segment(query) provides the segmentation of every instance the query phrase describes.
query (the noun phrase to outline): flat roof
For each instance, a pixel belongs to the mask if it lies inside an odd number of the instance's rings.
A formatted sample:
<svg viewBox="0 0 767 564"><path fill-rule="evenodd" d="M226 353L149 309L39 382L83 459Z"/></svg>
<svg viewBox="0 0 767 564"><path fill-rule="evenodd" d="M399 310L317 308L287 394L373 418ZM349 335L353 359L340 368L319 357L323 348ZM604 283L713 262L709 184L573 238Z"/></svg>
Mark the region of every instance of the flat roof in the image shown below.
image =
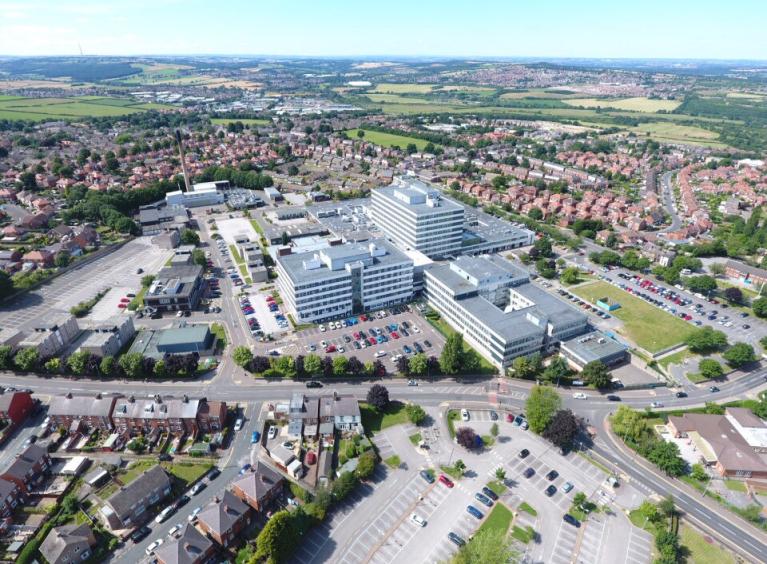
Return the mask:
<svg viewBox="0 0 767 564"><path fill-rule="evenodd" d="M420 180L410 177L395 177L391 185L375 189L372 194L388 200L398 206L405 206L417 216L454 211L464 211L463 206L443 196L441 191L435 187L431 186ZM429 200L438 202L437 206L428 204Z"/></svg>
<svg viewBox="0 0 767 564"><path fill-rule="evenodd" d="M627 350L626 346L605 335L599 331L594 331L575 338L564 341L560 344L562 349L566 349L585 363L603 359Z"/></svg>

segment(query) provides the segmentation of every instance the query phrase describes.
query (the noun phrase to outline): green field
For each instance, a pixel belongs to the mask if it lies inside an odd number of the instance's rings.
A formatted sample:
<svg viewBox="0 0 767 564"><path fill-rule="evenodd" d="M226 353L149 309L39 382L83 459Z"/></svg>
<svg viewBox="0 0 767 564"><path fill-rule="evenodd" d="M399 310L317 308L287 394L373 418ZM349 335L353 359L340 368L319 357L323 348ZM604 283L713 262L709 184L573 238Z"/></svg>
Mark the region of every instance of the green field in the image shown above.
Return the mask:
<svg viewBox="0 0 767 564"><path fill-rule="evenodd" d="M622 307L610 313L615 317L623 322L623 328L617 331L651 353L662 350L683 342L686 337L695 330L695 327L620 289L604 282L591 282L570 290L587 302L594 304L598 299L606 297L613 302L619 303Z"/></svg>
<svg viewBox="0 0 767 564"><path fill-rule="evenodd" d="M37 121L67 119L78 119L86 117L121 116L154 109L158 110L167 109L172 109L172 106L157 104L148 104L125 98L116 98L87 96L72 98L0 98L0 119L17 120L30 120Z"/></svg>
<svg viewBox="0 0 767 564"><path fill-rule="evenodd" d="M680 101L670 100L651 99L644 97L634 97L630 98L613 98L609 99L591 98L574 98L563 100L568 105L590 108L599 107L630 111L655 113L661 110L668 111L672 111L678 107L681 103Z"/></svg>
<svg viewBox="0 0 767 564"><path fill-rule="evenodd" d="M508 530L513 518L513 514L506 506L501 503L496 503L487 518L482 524L479 531L488 530L498 532L505 534Z"/></svg>
<svg viewBox="0 0 767 564"><path fill-rule="evenodd" d="M428 93L433 90L435 85L431 84L425 84L405 83L401 84L395 83L381 83L376 85L374 89L370 92L389 93L414 93L419 94Z"/></svg>
<svg viewBox="0 0 767 564"><path fill-rule="evenodd" d="M267 119L247 118L242 119L234 118L212 118L211 121L213 124L220 125L226 125L230 123L240 122L246 125L270 125L271 121Z"/></svg>
<svg viewBox="0 0 767 564"><path fill-rule="evenodd" d="M424 98L404 96L398 94L382 93L372 93L365 96L374 103L391 104L432 104L431 100Z"/></svg>
<svg viewBox="0 0 767 564"><path fill-rule="evenodd" d="M715 132L700 127L664 122L654 122L652 123L644 123L628 129L640 135L648 135L655 140L662 141L684 143L723 148L727 145L717 141L719 135Z"/></svg>
<svg viewBox="0 0 767 564"><path fill-rule="evenodd" d="M387 147L399 146L402 150L406 148L408 144L414 144L419 151L424 149L428 142L424 140L407 136L366 130L363 140L382 146ZM357 139L357 135L358 129L346 130L347 135L352 139Z"/></svg>

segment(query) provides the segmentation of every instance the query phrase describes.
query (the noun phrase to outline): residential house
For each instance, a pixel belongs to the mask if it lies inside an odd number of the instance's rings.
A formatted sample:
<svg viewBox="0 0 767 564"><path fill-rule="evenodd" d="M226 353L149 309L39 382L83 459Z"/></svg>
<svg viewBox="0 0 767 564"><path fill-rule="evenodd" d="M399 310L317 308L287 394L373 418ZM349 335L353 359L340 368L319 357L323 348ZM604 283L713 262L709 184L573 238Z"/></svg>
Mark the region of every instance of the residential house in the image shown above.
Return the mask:
<svg viewBox="0 0 767 564"><path fill-rule="evenodd" d="M227 404L222 401L208 401L205 399L201 399L198 405L197 420L197 424L200 432L205 433L212 433L220 431L225 427L227 415Z"/></svg>
<svg viewBox="0 0 767 564"><path fill-rule="evenodd" d="M49 564L67 564L85 561L91 557L91 550L97 543L92 530L87 524L71 524L53 528L39 547L39 551Z"/></svg>
<svg viewBox="0 0 767 564"><path fill-rule="evenodd" d="M51 420L51 426L55 428L83 428L89 431L97 430L104 431L111 431L113 427L111 416L116 400L116 396L104 396L99 393L87 396L83 395L74 395L70 392L62 396L54 396L49 406L48 415Z"/></svg>
<svg viewBox="0 0 767 564"><path fill-rule="evenodd" d="M167 541L157 549L155 551L155 556L159 564L201 564L207 562L211 557L216 549L215 545L192 525L188 523L183 526L179 537L175 539Z"/></svg>
<svg viewBox="0 0 767 564"><path fill-rule="evenodd" d="M225 490L222 498L216 498L199 513L197 526L205 533L219 544L226 547L235 540L240 533L251 522L251 508L229 490Z"/></svg>
<svg viewBox="0 0 767 564"><path fill-rule="evenodd" d="M357 399L351 395L341 395L333 392L333 406L334 424L337 429L343 431L349 431L361 434L364 432L361 419L361 415Z"/></svg>
<svg viewBox="0 0 767 564"><path fill-rule="evenodd" d="M151 432L166 432L176 435L195 435L197 431L197 414L200 401L191 399L186 396L180 399L176 398L163 398L159 395L149 398L137 398L133 396L118 399L113 410L112 418L116 431L120 433L127 433L131 435L142 434L147 434Z"/></svg>
<svg viewBox="0 0 767 564"><path fill-rule="evenodd" d="M34 407L34 402L29 392L22 392L18 391L0 394L0 419L7 424L14 426L21 424L28 416L32 411Z"/></svg>
<svg viewBox="0 0 767 564"><path fill-rule="evenodd" d="M767 280L767 270L750 266L744 263L732 260L728 260L725 264L725 272L726 276L741 283L746 286L754 289L760 292Z"/></svg>
<svg viewBox="0 0 767 564"><path fill-rule="evenodd" d="M99 511L106 524L113 530L132 528L145 520L147 510L153 505L161 501L171 494L172 486L170 478L162 467L158 465L151 468L145 472L128 485L123 487L107 499Z"/></svg>
<svg viewBox="0 0 767 564"><path fill-rule="evenodd" d="M264 463L259 461L254 466L254 468L232 483L231 488L232 493L256 510L261 511L274 499L279 495L282 490L284 480L282 476L270 467Z"/></svg>
<svg viewBox="0 0 767 564"><path fill-rule="evenodd" d="M49 251L45 249L41 249L39 250L33 250L24 254L22 257L22 261L26 263L33 263L39 268L47 268L52 267L54 255Z"/></svg>
<svg viewBox="0 0 767 564"><path fill-rule="evenodd" d="M25 494L30 492L44 477L50 468L51 460L46 448L36 444L32 444L19 454L16 457L10 465L0 476L0 478L14 482Z"/></svg>
<svg viewBox="0 0 767 564"><path fill-rule="evenodd" d="M12 515L16 507L23 497L23 492L16 482L0 478L0 518L6 518Z"/></svg>

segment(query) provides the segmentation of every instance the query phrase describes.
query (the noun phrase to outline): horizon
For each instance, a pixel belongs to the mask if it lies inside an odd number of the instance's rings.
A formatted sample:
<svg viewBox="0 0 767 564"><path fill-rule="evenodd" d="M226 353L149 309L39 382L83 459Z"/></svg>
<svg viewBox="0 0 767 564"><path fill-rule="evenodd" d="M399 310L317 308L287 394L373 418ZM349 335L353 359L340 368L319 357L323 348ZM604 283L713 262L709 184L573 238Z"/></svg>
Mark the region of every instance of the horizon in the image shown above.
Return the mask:
<svg viewBox="0 0 767 564"><path fill-rule="evenodd" d="M81 51L88 56L252 56L332 58L347 57L408 57L462 59L481 58L654 59L689 60L767 61L767 46L759 17L743 18L743 14L765 14L764 5L754 0L733 0L725 13L717 13L722 5L712 0L699 1L691 12L686 6L657 0L649 0L639 8L598 0L591 0L574 12L565 0L553 0L542 5L492 0L477 0L468 10L459 2L424 1L415 5L404 0L393 0L383 9L342 0L326 6L304 0L267 9L239 0L212 7L203 0L154 0L117 1L106 5L96 2L63 3L52 0L32 0L28 2L3 2L4 20L0 43L0 53L7 57L32 57L78 56Z"/></svg>

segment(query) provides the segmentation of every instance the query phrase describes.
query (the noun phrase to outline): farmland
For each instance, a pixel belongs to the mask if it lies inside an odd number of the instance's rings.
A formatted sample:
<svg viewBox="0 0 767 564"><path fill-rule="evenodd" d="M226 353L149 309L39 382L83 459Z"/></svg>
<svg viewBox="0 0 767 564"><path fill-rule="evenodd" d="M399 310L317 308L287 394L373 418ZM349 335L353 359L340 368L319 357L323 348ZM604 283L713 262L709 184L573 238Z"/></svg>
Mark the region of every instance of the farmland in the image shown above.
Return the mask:
<svg viewBox="0 0 767 564"><path fill-rule="evenodd" d="M680 343L695 329L692 325L612 285L602 282L594 282L573 288L571 292L577 295L589 303L594 304L599 299L606 297L613 302L619 303L622 307L610 313L615 317L623 322L623 327L618 331L644 349L652 353L665 349Z"/></svg>
<svg viewBox="0 0 767 564"><path fill-rule="evenodd" d="M660 111L672 111L678 107L681 102L673 100L650 99L645 97L631 97L633 98L611 99L587 98L576 98L564 100L566 104L578 107L593 108L597 107L639 112L654 113Z"/></svg>
<svg viewBox="0 0 767 564"><path fill-rule="evenodd" d="M164 105L138 102L130 99L88 96L73 98L34 98L4 97L0 98L0 119L40 121L66 119L79 119L87 117L118 116L155 109L156 110L170 109L173 107Z"/></svg>
<svg viewBox="0 0 767 564"><path fill-rule="evenodd" d="M372 143L385 147L399 146L403 149L409 144L415 144L418 150L422 150L428 142L422 139L417 138L374 131L364 131L364 139ZM347 130L347 135L353 139L357 138L358 129Z"/></svg>
<svg viewBox="0 0 767 564"><path fill-rule="evenodd" d="M659 141L674 142L693 144L715 147L725 147L726 145L717 141L719 135L715 132L699 127L666 122L655 122L651 123L644 123L630 129L640 135L645 135L649 134L650 137Z"/></svg>
<svg viewBox="0 0 767 564"><path fill-rule="evenodd" d="M406 83L402 84L394 83L381 83L376 85L376 87L370 92L383 93L390 93L397 94L408 93L423 94L431 92L435 85L431 84L410 84Z"/></svg>
<svg viewBox="0 0 767 564"><path fill-rule="evenodd" d="M226 125L230 123L239 122L249 126L256 125L267 125L271 124L271 121L267 119L247 118L212 118L211 121L213 124L220 125Z"/></svg>

